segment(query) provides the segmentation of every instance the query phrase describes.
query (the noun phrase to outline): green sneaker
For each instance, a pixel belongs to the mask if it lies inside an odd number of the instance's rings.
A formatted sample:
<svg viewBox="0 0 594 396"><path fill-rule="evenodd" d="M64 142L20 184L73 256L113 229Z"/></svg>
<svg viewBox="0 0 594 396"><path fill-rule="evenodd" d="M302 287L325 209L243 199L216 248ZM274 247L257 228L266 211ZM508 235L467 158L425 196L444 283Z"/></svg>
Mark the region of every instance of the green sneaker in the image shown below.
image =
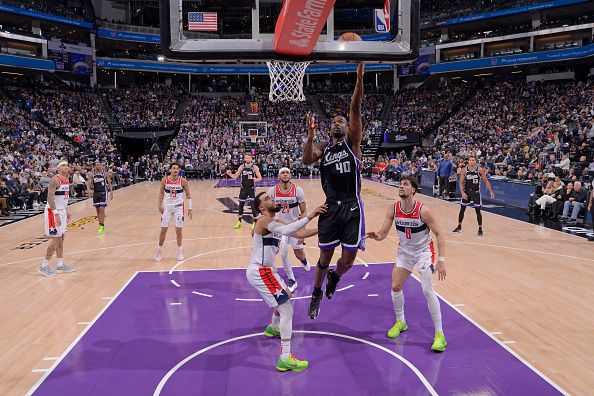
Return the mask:
<svg viewBox="0 0 594 396"><path fill-rule="evenodd" d="M105 233L105 227L103 226L99 226L98 228L97 235L104 235Z"/></svg>
<svg viewBox="0 0 594 396"><path fill-rule="evenodd" d="M255 222L254 221L251 225L251 230L254 230L255 226Z"/></svg>
<svg viewBox="0 0 594 396"><path fill-rule="evenodd" d="M277 361L276 369L281 372L292 371L301 371L309 367L308 361L304 361L296 359L292 353L289 358L283 361L280 357Z"/></svg>
<svg viewBox="0 0 594 396"><path fill-rule="evenodd" d="M392 328L391 327L386 335L390 338L397 338L400 334L402 332L406 331L408 328L406 321L402 322L404 321L397 320L395 324Z"/></svg>
<svg viewBox="0 0 594 396"><path fill-rule="evenodd" d="M435 336L434 341L431 348L432 350L437 352L441 352L445 351L447 343L444 334L440 332L436 332Z"/></svg>
<svg viewBox="0 0 594 396"><path fill-rule="evenodd" d="M268 325L265 330L264 334L268 337L280 337L280 328L278 327L273 327L269 325Z"/></svg>
<svg viewBox="0 0 594 396"><path fill-rule="evenodd" d="M233 228L236 229L240 229L242 228L242 224L240 220L238 220L235 224Z"/></svg>

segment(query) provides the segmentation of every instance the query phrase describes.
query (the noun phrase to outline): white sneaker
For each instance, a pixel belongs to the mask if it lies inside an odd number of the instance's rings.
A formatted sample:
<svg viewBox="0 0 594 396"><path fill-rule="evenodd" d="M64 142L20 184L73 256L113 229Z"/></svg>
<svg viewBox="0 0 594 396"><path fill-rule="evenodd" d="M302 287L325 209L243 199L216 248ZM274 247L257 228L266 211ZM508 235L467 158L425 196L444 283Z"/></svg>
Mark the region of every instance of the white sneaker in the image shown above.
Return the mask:
<svg viewBox="0 0 594 396"><path fill-rule="evenodd" d="M296 281L291 279L289 279L288 282L288 288L291 293L295 293L294 292L297 288L298 285Z"/></svg>
<svg viewBox="0 0 594 396"><path fill-rule="evenodd" d="M309 262L305 263L301 263L302 268L306 271L310 271L311 270L311 266L310 266Z"/></svg>
<svg viewBox="0 0 594 396"><path fill-rule="evenodd" d="M176 257L177 261L183 261L184 259L184 255L182 250L178 250L177 255Z"/></svg>
<svg viewBox="0 0 594 396"><path fill-rule="evenodd" d="M49 266L44 266L40 265L38 268L38 272L44 276L47 277L55 276L58 274L52 270Z"/></svg>
<svg viewBox="0 0 594 396"><path fill-rule="evenodd" d="M158 247L157 249L157 253L155 257L155 262L160 262L162 258L163 252L164 254L164 249L162 247Z"/></svg>
<svg viewBox="0 0 594 396"><path fill-rule="evenodd" d="M58 273L71 273L76 271L76 269L65 264L64 264L60 266L57 266L56 271Z"/></svg>

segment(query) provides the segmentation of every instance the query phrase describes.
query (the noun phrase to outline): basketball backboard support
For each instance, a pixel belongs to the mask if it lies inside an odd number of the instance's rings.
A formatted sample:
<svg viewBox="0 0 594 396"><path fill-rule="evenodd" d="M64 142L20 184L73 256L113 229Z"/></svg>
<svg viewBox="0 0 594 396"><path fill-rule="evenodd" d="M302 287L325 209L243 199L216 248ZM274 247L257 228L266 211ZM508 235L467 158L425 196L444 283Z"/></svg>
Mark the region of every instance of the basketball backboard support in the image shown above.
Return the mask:
<svg viewBox="0 0 594 396"><path fill-rule="evenodd" d="M273 59L295 61L308 61L324 63L345 62L401 63L413 61L418 56L419 36L419 0L391 0L391 26L388 32L376 34L376 18L373 10L369 9L340 10L334 9L331 13L311 55L304 57L276 54L273 43L274 33L273 27L283 4L282 0L255 0L255 8L213 7L211 2L202 6L200 1L190 2L179 0L160 0L161 43L164 56L168 59L177 61L222 63L261 62ZM199 32L188 30L188 12L217 12L217 31ZM354 32L363 37L364 42L344 42L337 39L341 33ZM348 23L349 18L355 20L353 24ZM229 21L239 21L230 26Z"/></svg>

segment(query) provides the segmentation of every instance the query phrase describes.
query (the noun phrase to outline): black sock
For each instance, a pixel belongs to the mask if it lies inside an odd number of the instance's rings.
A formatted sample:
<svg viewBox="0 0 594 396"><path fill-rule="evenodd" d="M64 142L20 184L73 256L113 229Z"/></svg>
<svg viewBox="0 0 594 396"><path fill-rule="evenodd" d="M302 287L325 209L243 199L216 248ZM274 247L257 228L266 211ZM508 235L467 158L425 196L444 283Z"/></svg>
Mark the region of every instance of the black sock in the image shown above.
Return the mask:
<svg viewBox="0 0 594 396"><path fill-rule="evenodd" d="M322 288L314 287L314 289L312 295L313 296L317 297L322 295Z"/></svg>
<svg viewBox="0 0 594 396"><path fill-rule="evenodd" d="M104 224L103 223L99 223L100 226L104 226Z"/></svg>

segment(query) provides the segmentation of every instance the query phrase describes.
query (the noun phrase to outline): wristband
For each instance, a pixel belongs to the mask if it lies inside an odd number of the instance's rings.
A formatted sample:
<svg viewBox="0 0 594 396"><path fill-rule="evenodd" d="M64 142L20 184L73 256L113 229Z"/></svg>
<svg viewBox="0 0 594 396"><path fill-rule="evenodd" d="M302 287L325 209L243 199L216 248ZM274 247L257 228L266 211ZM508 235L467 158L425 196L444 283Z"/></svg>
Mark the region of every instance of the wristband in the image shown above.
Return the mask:
<svg viewBox="0 0 594 396"><path fill-rule="evenodd" d="M445 262L445 257L443 256L439 256L438 258L438 262Z"/></svg>
<svg viewBox="0 0 594 396"><path fill-rule="evenodd" d="M192 210L192 199L189 199L187 200L188 204L188 209L191 210Z"/></svg>

